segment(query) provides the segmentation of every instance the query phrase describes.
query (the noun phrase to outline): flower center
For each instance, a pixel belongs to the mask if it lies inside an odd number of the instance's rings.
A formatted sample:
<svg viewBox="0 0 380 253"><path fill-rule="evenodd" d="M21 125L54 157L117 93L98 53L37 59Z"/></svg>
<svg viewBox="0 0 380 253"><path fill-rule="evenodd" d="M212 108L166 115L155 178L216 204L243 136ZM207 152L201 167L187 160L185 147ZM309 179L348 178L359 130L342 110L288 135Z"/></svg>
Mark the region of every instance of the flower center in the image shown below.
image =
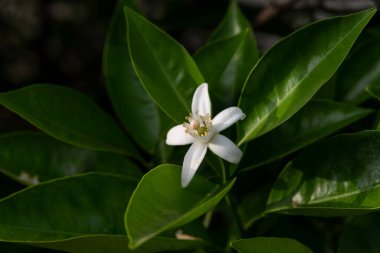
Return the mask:
<svg viewBox="0 0 380 253"><path fill-rule="evenodd" d="M212 122L210 114L207 114L204 116L197 113L194 116L191 112L188 116L184 118L188 121L183 123L183 125L185 129L185 133L189 134L195 137L199 136L204 137L208 135L209 133L210 127L212 126Z"/></svg>

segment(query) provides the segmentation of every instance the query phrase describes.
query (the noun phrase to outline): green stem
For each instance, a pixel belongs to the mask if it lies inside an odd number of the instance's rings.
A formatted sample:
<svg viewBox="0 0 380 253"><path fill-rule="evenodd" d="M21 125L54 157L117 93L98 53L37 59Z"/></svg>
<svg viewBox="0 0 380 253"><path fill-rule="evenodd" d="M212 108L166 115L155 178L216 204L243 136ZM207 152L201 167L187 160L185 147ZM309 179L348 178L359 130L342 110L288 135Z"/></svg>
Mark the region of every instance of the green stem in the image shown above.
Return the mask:
<svg viewBox="0 0 380 253"><path fill-rule="evenodd" d="M227 181L227 175L226 168L222 159L219 158L220 166L221 164L222 174L222 182L224 185Z"/></svg>

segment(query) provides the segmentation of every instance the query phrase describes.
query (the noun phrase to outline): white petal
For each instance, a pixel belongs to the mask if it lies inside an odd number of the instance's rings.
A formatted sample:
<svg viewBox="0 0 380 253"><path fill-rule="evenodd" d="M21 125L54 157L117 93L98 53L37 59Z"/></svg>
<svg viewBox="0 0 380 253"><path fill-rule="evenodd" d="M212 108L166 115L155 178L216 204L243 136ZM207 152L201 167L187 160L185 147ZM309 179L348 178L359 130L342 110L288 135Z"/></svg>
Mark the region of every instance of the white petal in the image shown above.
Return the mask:
<svg viewBox="0 0 380 253"><path fill-rule="evenodd" d="M194 94L192 102L192 113L195 115L197 113L200 115L204 116L209 113L211 117L211 104L209 95L208 90L208 85L207 83L203 83L197 88Z"/></svg>
<svg viewBox="0 0 380 253"><path fill-rule="evenodd" d="M215 132L219 132L222 131L238 121L244 119L246 116L239 107L230 107L222 111L214 117L212 121Z"/></svg>
<svg viewBox="0 0 380 253"><path fill-rule="evenodd" d="M182 170L181 183L183 188L184 188L189 184L205 156L207 149L207 144L199 141L197 141L192 144L190 148L185 155Z"/></svg>
<svg viewBox="0 0 380 253"><path fill-rule="evenodd" d="M211 151L223 159L235 164L239 163L240 160L243 154L241 150L229 139L221 134L216 134L213 138L208 145Z"/></svg>
<svg viewBox="0 0 380 253"><path fill-rule="evenodd" d="M194 142L194 138L190 135L185 133L185 127L184 129L183 125L178 125L174 127L173 127L168 131L166 140L166 144L171 145L177 146L178 145L185 145L190 144Z"/></svg>

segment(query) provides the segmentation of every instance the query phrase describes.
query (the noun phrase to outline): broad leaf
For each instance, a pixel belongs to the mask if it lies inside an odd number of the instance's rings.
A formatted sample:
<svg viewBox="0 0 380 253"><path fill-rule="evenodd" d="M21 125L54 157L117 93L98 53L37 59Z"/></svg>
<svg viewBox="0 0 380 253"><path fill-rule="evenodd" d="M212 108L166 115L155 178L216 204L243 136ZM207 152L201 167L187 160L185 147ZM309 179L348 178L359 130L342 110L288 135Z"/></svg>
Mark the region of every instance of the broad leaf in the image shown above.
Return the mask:
<svg viewBox="0 0 380 253"><path fill-rule="evenodd" d="M32 85L21 89L0 94L0 104L11 110L48 134L64 142L77 146L94 150L117 152L138 157L138 154L133 145L110 116L105 113L95 102L85 95L81 93L65 87L52 85Z"/></svg>
<svg viewBox="0 0 380 253"><path fill-rule="evenodd" d="M159 138L160 122L158 109L151 97L147 93L138 79L133 68L128 49L127 39L125 35L126 27L124 12L124 6L134 6L133 0L124 0L120 2L113 16L104 48L103 71L106 79L107 89L116 112L124 126L131 134L132 138L143 148L148 152L152 152Z"/></svg>
<svg viewBox="0 0 380 253"><path fill-rule="evenodd" d="M341 135L322 141L311 146L303 152L293 161L289 163L281 173L271 191L267 204L267 212L278 212L317 216L330 216L351 215L380 210L380 176L378 172L380 161L380 131L365 131L358 133Z"/></svg>
<svg viewBox="0 0 380 253"><path fill-rule="evenodd" d="M299 30L282 40L268 51L259 61L251 73L243 88L238 106L247 114L247 118L239 125L239 145L249 141L269 131L285 121L306 104L324 83L329 80L342 62L356 39L375 12L374 8L352 15L333 18L317 22Z"/></svg>
<svg viewBox="0 0 380 253"><path fill-rule="evenodd" d="M127 178L108 174L91 173L54 180L31 187L0 200L0 214L2 218L0 223L0 241L27 244L47 248L79 253L84 252L113 252L117 253L131 252L128 248L128 240L124 230L123 219L125 208L135 186L136 182ZM201 240L185 241L172 238L157 237L133 253L154 252L162 250L179 250L195 248L210 245Z"/></svg>
<svg viewBox="0 0 380 253"><path fill-rule="evenodd" d="M314 100L309 103L282 125L270 132L249 143L248 148L245 153L245 159L241 162L249 164L248 168L254 168L282 157L306 146L336 131L369 114L373 110L359 108L351 105L325 100Z"/></svg>
<svg viewBox="0 0 380 253"><path fill-rule="evenodd" d="M182 123L185 117L190 111L190 107L193 94L197 86L204 82L204 80L198 68L188 53L183 47L167 34L135 12L128 8L124 8L127 23L128 37L128 42L130 53L135 70L142 84L160 108L171 118L178 123Z"/></svg>
<svg viewBox="0 0 380 253"><path fill-rule="evenodd" d="M145 244L141 248L134 250L130 250L128 247L128 240L127 236L117 235L95 235L93 236L83 236L60 241L51 242L33 243L32 244L40 247L76 253L90 252L93 253L104 253L108 252L117 253L144 253L182 250L186 250L198 248L211 245L201 240L179 240L174 238L160 237L153 238L152 240Z"/></svg>
<svg viewBox="0 0 380 253"><path fill-rule="evenodd" d="M380 245L379 235L380 233L380 212L375 212L377 213L373 213L354 217L345 228L342 235L340 240L338 252L341 253L355 253L359 252L372 253L379 253Z"/></svg>
<svg viewBox="0 0 380 253"><path fill-rule="evenodd" d="M125 223L130 241L130 248L135 248L157 235L169 229L173 229L181 226L195 219L213 207L226 195L233 185L234 180L222 186L218 186L196 175L188 187L182 188L180 183L181 173L181 167L174 165L160 165L148 173L144 176L135 190L128 206L125 216Z"/></svg>
<svg viewBox="0 0 380 253"><path fill-rule="evenodd" d="M209 39L208 44L214 42L218 40L227 38L238 34L244 32L248 29L251 30L251 27L249 22L244 16L241 12L236 0L231 0L227 11L223 19L219 25L211 35ZM253 38L254 45L256 49L256 42L254 38Z"/></svg>
<svg viewBox="0 0 380 253"><path fill-rule="evenodd" d="M99 171L129 176L138 180L142 175L139 169L125 157L116 154L92 151L78 148L58 141L46 135L37 133L15 133L0 136L0 171L23 184L28 185L60 177L91 171Z"/></svg>
<svg viewBox="0 0 380 253"><path fill-rule="evenodd" d="M231 242L231 246L236 249L241 253L283 253L312 253L312 251L307 247L296 241L292 239L283 238L267 237L257 237L259 238L244 239Z"/></svg>
<svg viewBox="0 0 380 253"><path fill-rule="evenodd" d="M239 34L228 38L219 40L213 43L208 44L199 51L194 57L203 75L209 84L209 87L211 98L214 103L216 111L220 111L225 108L236 104L237 99L246 78L256 62L258 58L258 54L254 38L251 32L247 29Z"/></svg>
<svg viewBox="0 0 380 253"><path fill-rule="evenodd" d="M365 92L365 88L369 85L375 85L380 86L380 46L379 48L380 39L373 36L363 36L363 40L361 42L355 49L347 60L341 67L338 72L336 81L337 83L337 99L355 104L358 104L363 102L369 98L368 94Z"/></svg>
<svg viewBox="0 0 380 253"><path fill-rule="evenodd" d="M40 242L46 242L69 239L74 237L99 234L106 235L124 235L123 220L123 213L134 188L136 183L128 178L119 176L94 173L68 177L43 183L27 188L8 197L0 200L0 241L37 243Z"/></svg>

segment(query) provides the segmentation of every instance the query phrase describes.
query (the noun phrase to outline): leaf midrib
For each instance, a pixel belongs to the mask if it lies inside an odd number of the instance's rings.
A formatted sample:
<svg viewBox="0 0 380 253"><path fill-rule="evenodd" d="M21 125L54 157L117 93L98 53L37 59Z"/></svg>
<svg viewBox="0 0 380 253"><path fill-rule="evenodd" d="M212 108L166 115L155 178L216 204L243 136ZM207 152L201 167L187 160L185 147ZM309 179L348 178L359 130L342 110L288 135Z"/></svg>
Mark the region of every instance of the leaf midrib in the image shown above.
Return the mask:
<svg viewBox="0 0 380 253"><path fill-rule="evenodd" d="M174 87L174 84L171 79L168 75L164 69L164 68L159 60L158 56L153 52L155 52L151 46L145 35L137 24L135 17L131 17L135 20L135 26L138 30L140 34L144 39L155 60L164 76L170 84L169 87L173 90L175 95L176 95L187 110L190 111L190 107L188 106L186 102ZM182 52L184 50L181 46L180 48ZM160 34L161 33L163 32L159 30Z"/></svg>
<svg viewBox="0 0 380 253"><path fill-rule="evenodd" d="M305 79L319 67L326 59L342 42L343 41L353 33L355 32L357 27L367 20L363 18L363 20L355 25L346 35L342 36L338 43L335 44L331 49L327 51L324 58L309 72L309 75L305 76L300 79L299 84L294 86L290 88L290 92L287 92L281 99L277 99L277 109L279 106L284 100L285 102L287 98L292 95L293 91L297 89ZM272 108L271 108L269 113L268 113L261 117L257 124L256 123L246 135L245 133L245 137L240 140L238 145L240 145L244 143L249 137L257 128L257 126L259 126L263 124L269 116L270 115L276 110ZM254 71L253 70L250 74L250 75L254 73Z"/></svg>

